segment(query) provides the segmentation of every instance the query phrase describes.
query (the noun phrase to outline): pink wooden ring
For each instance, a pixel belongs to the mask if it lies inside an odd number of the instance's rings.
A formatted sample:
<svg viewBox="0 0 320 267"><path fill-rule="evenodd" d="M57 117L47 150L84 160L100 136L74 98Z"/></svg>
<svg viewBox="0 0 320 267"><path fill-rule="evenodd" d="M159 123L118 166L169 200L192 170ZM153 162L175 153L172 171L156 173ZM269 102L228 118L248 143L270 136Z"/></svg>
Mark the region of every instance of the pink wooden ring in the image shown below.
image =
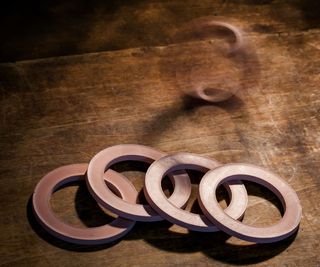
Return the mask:
<svg viewBox="0 0 320 267"><path fill-rule="evenodd" d="M188 169L198 170L204 172L217 167L221 165L217 161L191 153L180 153L164 157L154 162L149 168L146 175L144 191L147 199L151 206L164 218L173 223L194 231L211 232L219 231L220 230L203 215L195 214L185 210L183 210L168 201L161 187L161 181L165 175L173 171ZM233 185L224 184L228 192L231 202L226 211L226 213L236 219L238 219L242 217L246 209L247 203L247 195L245 187L241 184Z"/></svg>
<svg viewBox="0 0 320 267"><path fill-rule="evenodd" d="M235 42L230 44L229 55L235 55L244 54L247 48L247 46L243 31L238 27L228 22L224 21L218 21L216 17L209 16L198 19L195 19L189 22L176 33L175 39L185 39L190 33L194 33L201 32L204 28L213 27L221 27L229 30L233 34L235 38ZM206 91L206 82L203 83L197 83L192 90L188 90L184 89L185 93L193 97L200 98L209 102L214 102L212 103L223 101L231 97L235 92L220 90L215 90L214 93L208 94Z"/></svg>
<svg viewBox="0 0 320 267"><path fill-rule="evenodd" d="M246 164L226 164L207 173L200 182L199 190L200 194L200 206L207 217L223 231L238 238L249 241L259 243L268 243L281 240L289 236L296 231L299 225L301 218L302 209L297 195L290 185L274 173L257 166ZM271 190L280 200L285 210L283 218L277 223L268 227L255 227L246 225L230 217L222 210L217 201L215 194L216 190L220 184L236 180L246 180L260 184Z"/></svg>
<svg viewBox="0 0 320 267"><path fill-rule="evenodd" d="M138 221L159 221L163 219L158 213L154 211L150 205L134 204L123 200L118 197L105 185L103 177L106 169L107 169L113 164L123 161L132 160L150 163L166 155L167 154L146 146L131 144L124 144L110 147L101 151L93 157L89 164L87 175L87 183L89 190L98 203L120 216L126 218ZM170 176L170 178L174 186L174 190L168 201L179 207L183 207L188 200L191 193L191 183L187 173Z"/></svg>
<svg viewBox="0 0 320 267"><path fill-rule="evenodd" d="M230 47L230 53L234 53L239 51L243 49L245 49L246 45L245 43L244 34L240 28L235 26L232 24L227 22L219 21L209 21L207 25L210 26L218 26L226 28L231 31L234 35L236 40L234 44L233 42Z"/></svg>
<svg viewBox="0 0 320 267"><path fill-rule="evenodd" d="M119 217L117 218L109 224L99 227L85 228L85 229L72 226L60 220L54 213L50 205L50 198L54 191L65 184L75 181L84 180L84 175L87 170L88 164L73 164L57 168L46 175L40 180L35 189L33 196L33 208L37 219L42 226L49 232L56 237L65 241L77 244L86 245L94 245L108 243L120 238L130 231L136 222ZM136 192L132 183L119 173L109 170L106 180L119 191L124 200L130 202L135 202L136 196Z"/></svg>
<svg viewBox="0 0 320 267"><path fill-rule="evenodd" d="M187 23L182 27L179 30L176 34L175 38L173 39L185 39L186 36L192 32L192 33L196 33L203 30L203 28L209 27L216 26L228 29L234 36L235 38L235 42L230 44L230 53L234 53L246 49L246 42L245 40L243 31L238 27L226 21L216 20L220 18L209 16L206 17L198 18L191 21Z"/></svg>

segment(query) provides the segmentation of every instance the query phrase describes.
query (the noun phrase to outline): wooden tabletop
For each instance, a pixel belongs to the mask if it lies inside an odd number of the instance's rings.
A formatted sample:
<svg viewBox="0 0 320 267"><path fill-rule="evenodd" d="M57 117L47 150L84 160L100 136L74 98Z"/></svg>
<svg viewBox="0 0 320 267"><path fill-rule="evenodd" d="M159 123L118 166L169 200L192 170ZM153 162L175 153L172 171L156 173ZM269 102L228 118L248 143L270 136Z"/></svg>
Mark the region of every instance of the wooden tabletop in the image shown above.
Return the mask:
<svg viewBox="0 0 320 267"><path fill-rule="evenodd" d="M1 156L0 172L1 266L25 265L40 266L172 266L223 266L252 264L256 266L319 266L320 212L319 204L320 128L320 24L309 1L295 1L293 5L274 1L241 1L237 4L233 1L201 1L197 3L190 1L139 1L131 5L123 3L103 17L104 9L92 8L85 24L90 26L77 30L87 34L83 40L74 31L69 41L73 46L70 52L59 50L57 43L63 44L68 30L58 23L50 38L29 39L24 35L5 40L1 47L0 79L1 99L0 142ZM240 162L262 166L275 172L288 182L299 196L303 211L302 220L297 234L283 241L271 244L251 244L221 233L206 233L190 232L166 222L138 223L129 234L119 241L103 246L82 247L65 243L54 238L44 231L36 221L32 211L31 197L35 186L46 173L62 165L88 162L99 151L109 146L125 143L148 145L168 153L189 152L211 157L223 163ZM237 62L216 51L215 46L225 48L226 38L196 39L186 43L172 43L172 34L186 21L211 14L226 17L244 30L250 44L250 61ZM80 227L91 227L109 223L113 219L98 207L88 192L85 185L80 183L63 188L54 194L51 203L54 210L61 219ZM183 68L183 63L191 61L201 67L201 79L227 86L229 82L238 83L240 89L236 95L224 102L213 104L187 97L181 90L181 81L196 79L192 70ZM246 183L250 201L243 221L250 225L264 226L276 223L281 217L283 210L275 196L264 188L250 183ZM114 169L128 176L138 189L142 188L146 165L129 162L115 165ZM193 194L187 209L199 212L196 201L197 187L201 174L193 172ZM222 189L219 196L223 207L229 201ZM31 36L49 37L40 31ZM71 16L69 21L76 22L80 19ZM49 9L59 14L61 9ZM47 49L50 43L54 49Z"/></svg>

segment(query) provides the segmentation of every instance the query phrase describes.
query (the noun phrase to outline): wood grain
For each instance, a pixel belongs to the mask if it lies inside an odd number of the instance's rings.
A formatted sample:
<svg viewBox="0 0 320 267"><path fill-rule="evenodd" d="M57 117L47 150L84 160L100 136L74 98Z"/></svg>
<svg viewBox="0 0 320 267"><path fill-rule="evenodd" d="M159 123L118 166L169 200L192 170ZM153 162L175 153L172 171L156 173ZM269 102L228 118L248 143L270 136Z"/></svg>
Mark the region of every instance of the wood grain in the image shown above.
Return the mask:
<svg viewBox="0 0 320 267"><path fill-rule="evenodd" d="M189 51L197 51L193 55L196 61L203 66L203 76L218 79L232 74L229 67L234 63L214 53L209 55L207 48L222 43L226 40L198 40L182 44L162 43L151 34L157 30L154 24L142 31L145 36L149 30L151 43L144 40L123 42L124 37L109 39L116 47L126 49L93 53L83 53L105 50L95 48L101 35L101 30L91 32L95 39L86 45L94 50L73 50L77 55L34 59L0 64L1 113L0 126L1 161L0 168L1 256L2 266L23 265L49 266L56 265L87 266L107 264L111 266L216 266L252 264L256 266L319 266L320 212L319 206L320 126L320 100L318 87L320 70L320 32L316 18L308 17L300 6L269 1L260 1L260 5L250 5L251 1L201 2L193 5L192 1L154 2L148 3L142 2L128 9L124 6L114 13L113 20L118 21L134 9L136 16L147 16L163 30L168 24L160 24L169 16L177 26L192 18L210 14L213 8L218 15L233 17L246 31L252 46L256 69L241 79L243 88L235 97L215 105L188 98L179 90L176 72L179 67L175 63L185 59ZM153 223L138 223L131 233L120 241L109 245L89 248L70 245L54 239L45 233L33 219L30 200L34 187L44 174L59 166L74 163L88 162L94 154L106 147L123 143L136 143L152 146L168 153L183 151L209 156L223 162L244 162L263 166L277 172L296 190L303 208L303 216L298 234L280 243L259 245L249 244L223 234L191 233L165 222ZM89 196L83 183L61 189L53 195L52 204L58 216L71 223L85 227L99 225L110 221ZM249 206L244 219L245 223L263 226L273 224L281 217L281 208L273 195L262 188L249 183L247 187L250 195ZM145 165L129 163L114 167L126 174L138 188L142 188ZM194 173L193 201L196 197L198 173ZM38 56L56 56L59 51L51 54L40 48ZM107 22L97 15L95 23L103 25ZM188 206L189 210L199 210L192 200ZM182 69L186 80L193 77ZM120 29L115 28L118 36L123 33ZM240 71L248 66L239 64ZM280 8L287 11L280 16ZM227 201L221 191L221 200ZM167 31L163 36L171 36Z"/></svg>

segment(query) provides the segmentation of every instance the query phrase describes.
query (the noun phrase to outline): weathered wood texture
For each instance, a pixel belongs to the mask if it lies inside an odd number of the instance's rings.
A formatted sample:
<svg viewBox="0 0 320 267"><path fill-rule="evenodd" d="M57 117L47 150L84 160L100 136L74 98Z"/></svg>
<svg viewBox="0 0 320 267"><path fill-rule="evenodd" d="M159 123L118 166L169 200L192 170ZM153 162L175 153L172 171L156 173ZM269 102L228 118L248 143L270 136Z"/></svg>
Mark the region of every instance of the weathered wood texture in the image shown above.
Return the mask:
<svg viewBox="0 0 320 267"><path fill-rule="evenodd" d="M171 43L171 35L177 27L189 20L203 16L214 15L241 19L250 23L253 31L267 33L285 33L318 28L320 23L320 1L308 0L294 0L290 1L274 0L205 0L199 1L187 0L183 1L137 0L133 1L123 0L93 0L89 3L84 0L80 0L75 3L71 1L53 1L45 0L41 1L33 0L27 2L18 0L13 0L1 4L0 13L0 23L4 26L0 28L1 39L0 46L0 61L6 61L57 56L137 47L166 45Z"/></svg>
<svg viewBox="0 0 320 267"><path fill-rule="evenodd" d="M268 1L259 1L260 5L253 5L253 1L200 2L192 5L191 1L155 2L147 3L142 1L129 7L124 4L111 13L115 26L122 21L133 24L139 33L133 32L130 36L143 36L147 39L130 39L122 34L122 28L112 27L103 35L105 26L110 25L101 17L100 8L90 21L95 25L86 32L89 36L81 49L72 49L74 53L103 50L108 47L106 39L114 43L114 48L145 46L115 51L39 59L0 64L1 114L0 142L1 146L0 182L1 250L1 265L72 266L166 266L174 265L196 266L254 264L258 266L319 266L320 212L319 204L320 118L319 76L320 72L320 31L317 17L310 17L298 3L290 4ZM220 233L211 234L189 233L166 222L137 224L133 231L119 242L110 245L90 248L69 245L54 239L45 233L33 219L30 200L34 187L44 174L59 166L73 163L88 162L93 155L105 147L122 143L136 143L153 146L169 153L185 151L208 156L223 162L244 162L260 165L279 173L296 190L303 208L303 216L299 232L296 236L274 244L252 245ZM243 80L244 87L236 96L225 102L213 105L185 97L178 88L175 72L180 69L175 63L184 59L187 51L196 51L193 55L196 61L203 66L203 73L214 80L214 73L219 73L217 79L232 74L228 66L234 64L217 54L208 55L207 48L220 42L196 41L186 44L159 45L170 33L170 25L178 25L191 18L213 13L235 18L239 26L245 29L255 51L255 72L248 72ZM55 193L52 202L53 208L64 220L84 227L102 224L110 221L90 198L83 184L67 187ZM280 218L279 204L271 194L258 186L247 184L250 195L248 209L244 219L245 223L263 226L274 223ZM143 186L143 166L130 164L116 167L125 172L139 189ZM60 52L38 47L36 56L53 56ZM139 28L135 17L141 17L149 28ZM111 28L119 38L108 38ZM29 50L21 48L22 58L26 58ZM10 58L19 57L12 47ZM155 38L158 26L162 37ZM191 78L190 73L184 72L186 80ZM197 210L191 202L187 208ZM194 184L193 200L198 187ZM169 17L172 23L162 24ZM158 45L146 49L145 45ZM65 40L56 36L57 42Z"/></svg>

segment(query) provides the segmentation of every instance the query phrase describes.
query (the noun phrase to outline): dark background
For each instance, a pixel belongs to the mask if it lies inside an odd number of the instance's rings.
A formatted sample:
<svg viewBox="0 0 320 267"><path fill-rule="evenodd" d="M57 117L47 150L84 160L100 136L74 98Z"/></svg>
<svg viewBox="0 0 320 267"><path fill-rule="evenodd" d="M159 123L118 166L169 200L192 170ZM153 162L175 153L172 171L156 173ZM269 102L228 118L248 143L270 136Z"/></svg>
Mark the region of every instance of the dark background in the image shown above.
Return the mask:
<svg viewBox="0 0 320 267"><path fill-rule="evenodd" d="M250 264L254 266L319 266L319 229L320 103L319 91L320 59L320 18L319 1L304 0L280 1L261 0L221 1L179 1L2 1L0 5L0 109L0 187L1 265L6 266L182 266L222 266ZM187 151L216 159L224 163L242 162L260 165L277 173L291 185L301 200L303 215L298 233L285 240L272 244L251 244L222 233L193 233L166 222L152 223L138 223L130 233L118 242L101 246L86 247L69 244L53 238L36 222L32 209L31 197L36 184L48 172L60 166L75 163L88 162L98 152L106 147L123 143L135 143L151 146L168 153ZM250 44L248 58L236 62L217 53L208 53L213 46L227 41L213 36L210 42L197 37L189 44L175 44L173 36L181 25L191 20L208 15L225 19L244 29ZM84 183L69 185L54 194L51 203L58 216L67 222L82 227L100 226L111 221L90 196ZM224 103L212 104L187 97L181 92L177 75L184 81L191 81L196 78L190 69L178 68L187 60L201 67L201 77L225 85L239 78L233 71L233 67L243 74L240 78L241 90ZM245 223L260 226L271 225L279 220L283 211L274 195L261 187L248 183L249 203L244 219ZM113 167L128 176L138 189L142 189L144 173L147 166L135 163L125 163ZM199 173L191 173L193 180L192 198L186 209L199 212L196 201ZM222 189L218 195L224 207L229 200Z"/></svg>
<svg viewBox="0 0 320 267"><path fill-rule="evenodd" d="M171 33L184 22L198 17L212 15L218 16L230 14L231 17L250 18L251 13L264 15L277 24L281 24L282 30L285 26L292 31L315 29L320 26L320 6L319 1L307 0L280 1L264 0L221 1L146 1L142 0L130 1L122 0L116 1L112 0L108 1L95 0L91 1L34 1L2 1L0 11L0 32L1 36L0 53L1 62L78 54L123 49L133 47L166 45L171 43ZM259 23L251 26L258 32L274 32L278 30L269 25Z"/></svg>

